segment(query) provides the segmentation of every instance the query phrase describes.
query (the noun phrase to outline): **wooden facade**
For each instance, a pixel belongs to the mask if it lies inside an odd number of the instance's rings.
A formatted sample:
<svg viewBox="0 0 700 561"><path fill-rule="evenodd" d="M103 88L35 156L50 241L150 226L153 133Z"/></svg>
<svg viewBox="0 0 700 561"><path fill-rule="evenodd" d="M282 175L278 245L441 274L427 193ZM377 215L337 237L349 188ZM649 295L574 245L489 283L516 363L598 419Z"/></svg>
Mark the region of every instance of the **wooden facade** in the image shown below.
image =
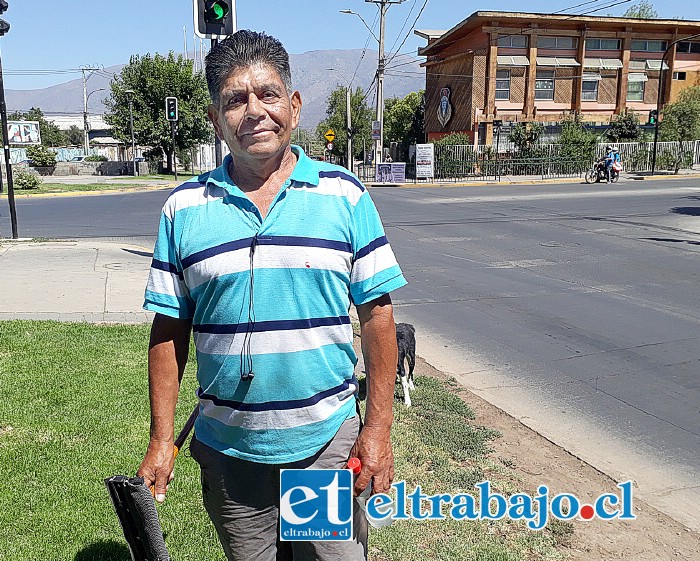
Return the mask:
<svg viewBox="0 0 700 561"><path fill-rule="evenodd" d="M576 112L588 123L606 124L616 115L631 109L640 113L640 118L645 121L650 110L656 109L661 60L667 47L664 95L659 105L675 100L683 88L700 84L700 22L679 20L649 20L625 18L557 15L481 11L473 14L447 32L415 32L428 40L427 46L419 50L419 54L426 57L426 104L425 127L429 142L455 132L466 134L476 144L482 131L481 141L490 144L493 138L493 121L558 123L564 114ZM439 110L445 107L441 92L449 89L450 119L440 123ZM683 43L683 52L676 52L679 46L671 43L695 35L699 36Z"/></svg>

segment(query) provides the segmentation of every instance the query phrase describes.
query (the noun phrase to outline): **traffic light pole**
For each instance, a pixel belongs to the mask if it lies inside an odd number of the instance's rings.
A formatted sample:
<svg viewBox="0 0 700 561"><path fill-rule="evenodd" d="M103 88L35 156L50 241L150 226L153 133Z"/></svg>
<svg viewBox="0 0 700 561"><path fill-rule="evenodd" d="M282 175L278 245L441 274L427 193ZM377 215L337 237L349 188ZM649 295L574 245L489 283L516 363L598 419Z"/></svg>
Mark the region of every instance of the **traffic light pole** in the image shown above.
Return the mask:
<svg viewBox="0 0 700 561"><path fill-rule="evenodd" d="M676 40L668 45L662 57L659 74L659 82L657 92L656 114L656 118L654 130L654 138L652 156L652 164L651 175L654 175L656 170L657 149L659 130L659 126L660 106L663 99L663 93L665 81L663 81L664 72L664 68L663 68L666 57L671 48L673 48L677 43L687 41L695 38L700 37L700 33Z"/></svg>
<svg viewBox="0 0 700 561"><path fill-rule="evenodd" d="M18 232L16 208L14 193L14 189L9 142L6 105L5 99L4 86L2 67L2 61L0 56L0 118L2 126L2 135L4 151L8 189L8 200L10 211L12 239L18 239Z"/></svg>
<svg viewBox="0 0 700 561"><path fill-rule="evenodd" d="M177 167L176 144L175 145L176 139L176 122L171 120L172 142L172 154L173 168L176 182L178 180Z"/></svg>
<svg viewBox="0 0 700 561"><path fill-rule="evenodd" d="M222 149L221 140L215 133L215 159L216 167L222 166ZM211 42L211 50L218 45L218 39L212 37Z"/></svg>

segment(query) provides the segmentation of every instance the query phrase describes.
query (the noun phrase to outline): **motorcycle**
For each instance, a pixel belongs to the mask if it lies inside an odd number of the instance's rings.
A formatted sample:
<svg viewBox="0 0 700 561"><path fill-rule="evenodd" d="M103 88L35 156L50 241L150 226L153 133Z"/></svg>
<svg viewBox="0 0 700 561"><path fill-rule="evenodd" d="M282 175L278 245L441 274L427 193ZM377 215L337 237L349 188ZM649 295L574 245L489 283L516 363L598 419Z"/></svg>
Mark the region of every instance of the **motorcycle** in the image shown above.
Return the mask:
<svg viewBox="0 0 700 561"><path fill-rule="evenodd" d="M588 184L600 182L607 182L608 179L605 161L606 160L602 159L595 162L591 168L585 173L585 180ZM619 180L621 165L616 161L610 172L610 180L613 184Z"/></svg>

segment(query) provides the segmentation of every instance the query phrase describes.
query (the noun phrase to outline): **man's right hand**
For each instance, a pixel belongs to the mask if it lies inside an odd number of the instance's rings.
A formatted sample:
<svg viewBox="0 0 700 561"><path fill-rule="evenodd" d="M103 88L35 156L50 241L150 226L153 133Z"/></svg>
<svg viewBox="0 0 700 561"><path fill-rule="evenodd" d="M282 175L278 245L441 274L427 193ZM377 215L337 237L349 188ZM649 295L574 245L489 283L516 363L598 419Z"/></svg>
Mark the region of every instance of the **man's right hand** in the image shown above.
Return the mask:
<svg viewBox="0 0 700 561"><path fill-rule="evenodd" d="M172 441L162 442L150 441L147 452L137 472L138 477L143 477L145 485L151 488L157 502L161 503L165 501L168 484L174 479L174 447Z"/></svg>

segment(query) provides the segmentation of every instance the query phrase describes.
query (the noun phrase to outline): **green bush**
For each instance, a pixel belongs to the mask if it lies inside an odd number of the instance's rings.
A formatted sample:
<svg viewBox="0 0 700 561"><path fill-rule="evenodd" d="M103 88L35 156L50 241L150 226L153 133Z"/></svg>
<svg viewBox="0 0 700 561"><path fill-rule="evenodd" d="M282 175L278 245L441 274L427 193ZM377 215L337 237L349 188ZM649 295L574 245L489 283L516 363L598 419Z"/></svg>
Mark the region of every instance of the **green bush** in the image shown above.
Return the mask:
<svg viewBox="0 0 700 561"><path fill-rule="evenodd" d="M37 175L29 171L15 168L13 171L13 183L15 188L20 189L36 189L43 181L43 179Z"/></svg>
<svg viewBox="0 0 700 561"><path fill-rule="evenodd" d="M562 122L562 130L559 141L560 143L559 160L573 164L578 171L583 171L589 166L594 159L598 141L597 136L586 129L579 114L565 116Z"/></svg>
<svg viewBox="0 0 700 561"><path fill-rule="evenodd" d="M672 171L677 175L680 169L688 169L692 167L693 161L693 153L679 148L677 152L662 152L657 155L657 168L660 169Z"/></svg>
<svg viewBox="0 0 700 561"><path fill-rule="evenodd" d="M108 161L108 158L104 156L100 155L90 155L86 157L85 157L84 161L89 162L104 162Z"/></svg>
<svg viewBox="0 0 700 561"><path fill-rule="evenodd" d="M460 145L471 145L474 143L470 140L469 136L463 133L452 133L440 139L435 142L435 146Z"/></svg>
<svg viewBox="0 0 700 561"><path fill-rule="evenodd" d="M41 167L55 167L56 163L56 153L53 151L41 145L31 146L26 148L27 157L32 160L34 166Z"/></svg>

